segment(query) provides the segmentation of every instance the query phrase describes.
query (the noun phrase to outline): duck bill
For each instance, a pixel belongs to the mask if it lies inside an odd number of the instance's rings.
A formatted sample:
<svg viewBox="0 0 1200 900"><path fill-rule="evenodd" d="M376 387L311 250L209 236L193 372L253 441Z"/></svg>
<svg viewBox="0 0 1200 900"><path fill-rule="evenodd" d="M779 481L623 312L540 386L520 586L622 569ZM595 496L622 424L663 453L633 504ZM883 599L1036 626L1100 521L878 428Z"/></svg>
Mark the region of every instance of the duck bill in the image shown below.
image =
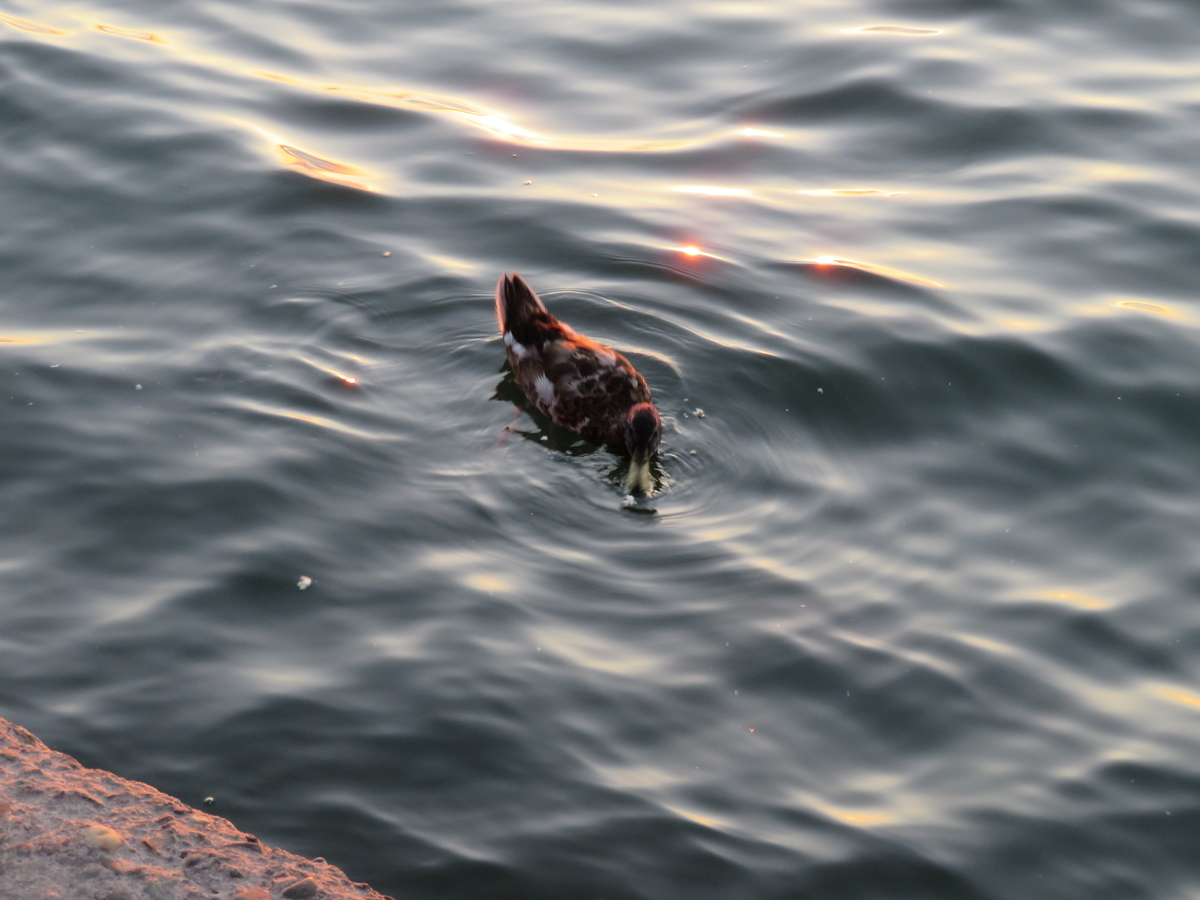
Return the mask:
<svg viewBox="0 0 1200 900"><path fill-rule="evenodd" d="M635 458L631 461L625 485L627 492L635 494L647 494L651 493L653 485L648 458L641 460Z"/></svg>

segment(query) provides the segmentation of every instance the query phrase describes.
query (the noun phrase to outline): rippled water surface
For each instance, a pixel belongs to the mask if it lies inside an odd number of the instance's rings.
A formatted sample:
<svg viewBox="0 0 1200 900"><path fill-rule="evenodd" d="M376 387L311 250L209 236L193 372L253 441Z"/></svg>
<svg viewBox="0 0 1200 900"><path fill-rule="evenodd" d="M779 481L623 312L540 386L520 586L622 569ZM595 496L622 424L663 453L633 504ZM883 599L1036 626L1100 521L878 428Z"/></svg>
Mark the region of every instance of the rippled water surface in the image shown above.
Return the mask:
<svg viewBox="0 0 1200 900"><path fill-rule="evenodd" d="M5 1L0 8L0 504L0 712L84 761L157 786L292 851L323 856L396 898L987 900L1200 898L1200 64L1200 8L1191 0L891 0L799 3L276 0ZM523 414L506 442L514 394L490 305L498 275L520 271L568 323L623 350L648 378L666 421L658 494L631 507L621 496L618 459Z"/></svg>

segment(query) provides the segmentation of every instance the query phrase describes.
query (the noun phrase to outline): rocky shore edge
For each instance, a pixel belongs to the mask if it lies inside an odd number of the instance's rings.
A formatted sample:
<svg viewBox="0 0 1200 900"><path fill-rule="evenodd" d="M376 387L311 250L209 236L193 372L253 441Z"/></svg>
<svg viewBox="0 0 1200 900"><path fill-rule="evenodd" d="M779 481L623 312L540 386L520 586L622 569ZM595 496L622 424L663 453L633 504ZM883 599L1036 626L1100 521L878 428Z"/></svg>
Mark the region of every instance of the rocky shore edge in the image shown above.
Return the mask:
<svg viewBox="0 0 1200 900"><path fill-rule="evenodd" d="M223 819L197 810L147 785L121 778L103 770L88 769L66 754L53 751L27 730L0 717L0 898L7 900L391 900L362 883L351 882L343 872L320 859L310 860L267 845Z"/></svg>

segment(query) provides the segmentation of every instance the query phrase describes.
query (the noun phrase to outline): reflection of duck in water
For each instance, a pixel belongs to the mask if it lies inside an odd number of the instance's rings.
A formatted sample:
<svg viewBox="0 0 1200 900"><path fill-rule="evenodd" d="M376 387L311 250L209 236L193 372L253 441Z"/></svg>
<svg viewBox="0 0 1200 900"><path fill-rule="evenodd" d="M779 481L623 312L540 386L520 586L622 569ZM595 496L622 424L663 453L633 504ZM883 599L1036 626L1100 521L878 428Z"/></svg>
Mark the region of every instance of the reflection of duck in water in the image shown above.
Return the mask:
<svg viewBox="0 0 1200 900"><path fill-rule="evenodd" d="M496 290L496 314L515 379L532 405L555 423L572 430L595 443L604 444L632 458L625 489L647 494L652 486L649 462L661 442L662 424L645 380L623 355L576 332L549 313L538 296L519 275L501 276Z"/></svg>

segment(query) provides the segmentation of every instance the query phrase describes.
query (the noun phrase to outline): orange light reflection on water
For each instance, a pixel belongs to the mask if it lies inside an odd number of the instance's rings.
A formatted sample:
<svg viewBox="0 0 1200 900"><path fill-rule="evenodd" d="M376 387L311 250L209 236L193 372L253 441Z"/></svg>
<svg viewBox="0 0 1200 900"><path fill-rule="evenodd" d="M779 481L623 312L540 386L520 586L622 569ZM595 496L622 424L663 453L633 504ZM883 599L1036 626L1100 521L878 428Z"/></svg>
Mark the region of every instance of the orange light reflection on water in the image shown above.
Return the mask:
<svg viewBox="0 0 1200 900"><path fill-rule="evenodd" d="M540 148L615 152L648 152L681 149L697 143L692 139L633 141L622 139L601 139L550 134L534 130L519 124L508 114L466 101L406 91L389 91L342 85L316 83L273 72L257 70L251 74L308 90L333 94L369 103L436 112L483 131L493 137L508 143Z"/></svg>
<svg viewBox="0 0 1200 900"><path fill-rule="evenodd" d="M281 136L258 124L244 119L228 118L224 120L256 133L269 144L275 157L287 167L310 177L347 187L370 192L379 192L380 188L376 183L377 176L363 169L333 160L299 148Z"/></svg>
<svg viewBox="0 0 1200 900"><path fill-rule="evenodd" d="M667 249L681 253L690 258L698 258L702 257L714 259L722 261L728 261L721 257L704 251L694 245L686 245L678 247L672 247Z"/></svg>
<svg viewBox="0 0 1200 900"><path fill-rule="evenodd" d="M106 34L163 45L170 44L181 57L229 71L266 79L311 91L339 96L363 102L437 113L466 124L506 143L550 149L605 152L660 152L678 150L733 137L778 139L786 136L781 132L750 126L683 138L663 138L644 140L633 140L626 138L598 138L580 135L546 133L521 125L509 114L456 98L430 95L412 91L391 91L357 86L314 82L284 74L245 66L235 60L190 52L153 32L122 28L94 22L90 27ZM375 188L330 177L328 167L302 155L299 163L285 160L288 165L313 176L367 190ZM65 35L71 33L0 13L0 22L27 31L47 35ZM340 175L355 179L363 176L344 172ZM315 163L317 172L304 162Z"/></svg>
<svg viewBox="0 0 1200 900"><path fill-rule="evenodd" d="M1162 698L1175 703L1191 707L1195 709L1200 709L1200 696L1194 693L1173 686L1162 684L1150 686L1150 691Z"/></svg>
<svg viewBox="0 0 1200 900"><path fill-rule="evenodd" d="M1170 318L1179 318L1182 314L1177 310L1171 307L1156 303L1133 299L1124 299L1113 302L1114 307L1148 313Z"/></svg>
<svg viewBox="0 0 1200 900"><path fill-rule="evenodd" d="M95 29L105 33L117 36L159 44L165 44L168 42L161 37L151 32L136 31L103 24L95 24Z"/></svg>
<svg viewBox="0 0 1200 900"><path fill-rule="evenodd" d="M1049 590L1037 595L1042 599L1064 603L1084 609L1103 609L1112 606L1110 602L1077 591L1067 590Z"/></svg>
<svg viewBox="0 0 1200 900"><path fill-rule="evenodd" d="M290 167L306 175L340 185L375 192L380 189L365 179L370 177L368 173L361 169L321 157L280 142L276 147L282 155L284 163Z"/></svg>
<svg viewBox="0 0 1200 900"><path fill-rule="evenodd" d="M310 90L335 94L364 102L442 113L508 143L541 148L604 152L660 152L686 148L720 137L716 135L701 138L634 140L619 138L597 138L540 132L520 124L509 114L456 98L449 98L408 91L386 91L360 87L312 82L279 73L257 70L254 75ZM784 133L753 127L744 127L723 133L752 138L784 138Z"/></svg>
<svg viewBox="0 0 1200 900"><path fill-rule="evenodd" d="M300 357L303 362L348 386L357 386L358 380L356 377L304 357Z"/></svg>
<svg viewBox="0 0 1200 900"><path fill-rule="evenodd" d="M831 256L821 256L800 261L821 269L828 267L846 267L868 272L890 278L905 281L922 286L942 288L944 284L906 271L867 262Z"/></svg>
<svg viewBox="0 0 1200 900"><path fill-rule="evenodd" d="M896 821L896 817L892 814L881 812L872 812L839 808L826 805L819 807L821 812L845 824L861 827L867 827L890 824Z"/></svg>
<svg viewBox="0 0 1200 900"><path fill-rule="evenodd" d="M66 35L68 32L56 29L26 20L3 14L0 14L0 22L11 26L18 29L34 33L50 35Z"/></svg>

